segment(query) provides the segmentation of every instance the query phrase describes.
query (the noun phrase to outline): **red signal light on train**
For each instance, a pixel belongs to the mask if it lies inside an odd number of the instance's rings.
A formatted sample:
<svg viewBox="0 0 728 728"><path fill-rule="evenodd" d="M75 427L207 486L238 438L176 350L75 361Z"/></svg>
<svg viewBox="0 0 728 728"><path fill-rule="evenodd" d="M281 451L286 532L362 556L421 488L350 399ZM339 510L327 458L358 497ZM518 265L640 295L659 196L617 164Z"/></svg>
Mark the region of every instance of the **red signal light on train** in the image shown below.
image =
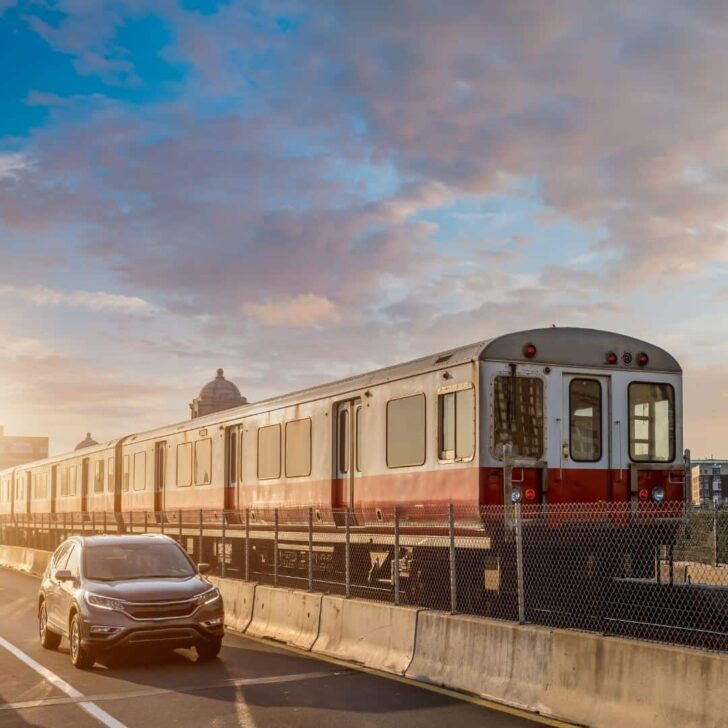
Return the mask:
<svg viewBox="0 0 728 728"><path fill-rule="evenodd" d="M533 358L537 354L537 350L536 346L531 343L529 343L524 346L523 353L525 357L529 358Z"/></svg>
<svg viewBox="0 0 728 728"><path fill-rule="evenodd" d="M639 498L641 501L645 501L649 500L649 494L648 490L643 488L639 492Z"/></svg>
<svg viewBox="0 0 728 728"><path fill-rule="evenodd" d="M534 489L531 488L527 488L525 492L525 498L530 501L534 500L536 496L536 493Z"/></svg>
<svg viewBox="0 0 728 728"><path fill-rule="evenodd" d="M638 354L637 358L637 362L639 366L645 366L649 361L649 356L644 352L642 352Z"/></svg>
<svg viewBox="0 0 728 728"><path fill-rule="evenodd" d="M618 362L618 356L615 352L609 351L606 358L608 364L612 365L616 365Z"/></svg>

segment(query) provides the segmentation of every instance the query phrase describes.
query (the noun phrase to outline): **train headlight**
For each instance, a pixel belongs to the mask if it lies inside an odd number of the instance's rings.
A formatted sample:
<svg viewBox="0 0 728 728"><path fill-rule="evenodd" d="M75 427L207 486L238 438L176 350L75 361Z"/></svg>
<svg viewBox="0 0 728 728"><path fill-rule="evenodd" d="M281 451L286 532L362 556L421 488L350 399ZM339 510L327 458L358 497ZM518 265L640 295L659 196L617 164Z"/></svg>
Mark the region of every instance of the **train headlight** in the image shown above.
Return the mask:
<svg viewBox="0 0 728 728"><path fill-rule="evenodd" d="M521 501L522 495L520 488L516 487L512 487L511 494L511 498L513 503L516 503Z"/></svg>
<svg viewBox="0 0 728 728"><path fill-rule="evenodd" d="M651 497L654 502L659 503L664 502L666 495L665 490L662 486L657 486L652 489L651 493Z"/></svg>

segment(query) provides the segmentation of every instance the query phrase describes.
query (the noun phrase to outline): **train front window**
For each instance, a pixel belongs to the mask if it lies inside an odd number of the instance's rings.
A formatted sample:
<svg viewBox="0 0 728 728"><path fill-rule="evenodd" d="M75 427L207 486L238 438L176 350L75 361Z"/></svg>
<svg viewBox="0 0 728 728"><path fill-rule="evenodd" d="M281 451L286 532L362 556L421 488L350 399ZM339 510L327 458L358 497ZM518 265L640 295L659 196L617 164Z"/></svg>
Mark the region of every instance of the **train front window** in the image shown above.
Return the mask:
<svg viewBox="0 0 728 728"><path fill-rule="evenodd" d="M589 379L572 379L569 385L569 418L570 448L571 458L577 462L595 462L601 459L602 444L601 420L601 386L598 381Z"/></svg>
<svg viewBox="0 0 728 728"><path fill-rule="evenodd" d="M630 456L633 461L646 462L670 462L674 460L675 448L674 388L670 385L646 382L632 382L629 386L629 430Z"/></svg>
<svg viewBox="0 0 728 728"><path fill-rule="evenodd" d="M543 453L544 414L543 393L543 381L534 377L508 376L497 376L494 381L493 400L493 447L496 454L500 453L500 446L508 442L512 443L512 453L514 457L520 458L539 459Z"/></svg>

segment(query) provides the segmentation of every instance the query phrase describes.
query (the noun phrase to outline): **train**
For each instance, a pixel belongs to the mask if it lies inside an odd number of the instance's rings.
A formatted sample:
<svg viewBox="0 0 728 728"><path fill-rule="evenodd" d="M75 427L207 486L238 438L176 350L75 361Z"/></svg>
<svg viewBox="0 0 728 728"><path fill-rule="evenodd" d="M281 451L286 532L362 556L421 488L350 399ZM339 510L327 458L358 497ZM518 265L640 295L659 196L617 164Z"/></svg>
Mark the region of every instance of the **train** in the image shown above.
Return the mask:
<svg viewBox="0 0 728 728"><path fill-rule="evenodd" d="M233 527L246 515L257 523L272 523L276 509L310 508L318 522L331 524L332 552L340 548L338 530L386 521L394 511L413 526L453 507L459 513L476 513L492 532L488 555L478 559L475 578L460 593L480 592L489 587L482 575L508 546L508 532L498 520L515 503L526 513L553 514L572 504L587 504L595 515L603 504L665 511L685 501L689 455L683 451L682 369L673 356L654 344L621 334L584 328L550 327L514 332L352 377L145 432L133 433L98 445L0 472L0 515L10 519L42 513L56 522L70 513L87 520L101 515L123 526L141 515L162 527L190 512L218 512ZM440 579L446 549L412 540L407 563L430 564L431 580ZM622 528L636 529L634 538L620 543L645 543L645 524L594 517L594 533ZM304 545L291 544L280 568L305 568ZM374 550L381 547L361 539L362 580L371 579ZM255 551L258 569L273 559L263 540ZM650 531L653 542L667 539L663 528ZM546 517L543 528L564 526ZM396 560L393 551L383 561Z"/></svg>

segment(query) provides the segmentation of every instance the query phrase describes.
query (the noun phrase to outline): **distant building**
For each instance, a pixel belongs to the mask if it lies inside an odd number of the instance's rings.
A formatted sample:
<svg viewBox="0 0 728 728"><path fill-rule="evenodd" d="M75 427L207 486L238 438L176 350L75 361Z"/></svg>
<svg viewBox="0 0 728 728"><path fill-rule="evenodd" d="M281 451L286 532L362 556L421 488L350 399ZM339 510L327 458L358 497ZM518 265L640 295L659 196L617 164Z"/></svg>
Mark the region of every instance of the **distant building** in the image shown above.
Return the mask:
<svg viewBox="0 0 728 728"><path fill-rule="evenodd" d="M243 397L235 384L225 378L223 369L218 369L215 379L204 386L197 397L190 403L191 417L195 418L236 407L247 403L247 399Z"/></svg>
<svg viewBox="0 0 728 728"><path fill-rule="evenodd" d="M85 439L80 442L76 445L74 449L75 451L87 448L98 444L98 442L93 439L90 432L87 432Z"/></svg>
<svg viewBox="0 0 728 728"><path fill-rule="evenodd" d="M0 425L0 470L21 465L28 462L48 457L49 437L23 436L10 436L4 434L4 428Z"/></svg>
<svg viewBox="0 0 728 728"><path fill-rule="evenodd" d="M728 459L709 459L705 460L692 460L692 479L691 488L692 502L696 504L705 505L721 504L728 503Z"/></svg>

